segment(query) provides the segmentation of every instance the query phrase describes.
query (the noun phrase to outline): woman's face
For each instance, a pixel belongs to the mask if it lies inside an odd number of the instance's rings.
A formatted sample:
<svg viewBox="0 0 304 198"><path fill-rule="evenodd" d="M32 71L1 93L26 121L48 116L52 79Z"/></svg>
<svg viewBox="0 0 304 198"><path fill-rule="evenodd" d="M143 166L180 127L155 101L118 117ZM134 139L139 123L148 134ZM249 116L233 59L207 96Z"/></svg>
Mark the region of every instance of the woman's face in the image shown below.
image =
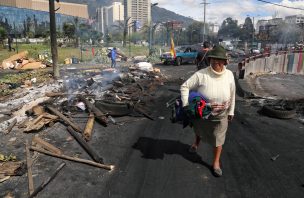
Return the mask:
<svg viewBox="0 0 304 198"><path fill-rule="evenodd" d="M211 58L210 62L213 69L217 72L221 72L223 69L226 62L226 60L221 59L217 59Z"/></svg>

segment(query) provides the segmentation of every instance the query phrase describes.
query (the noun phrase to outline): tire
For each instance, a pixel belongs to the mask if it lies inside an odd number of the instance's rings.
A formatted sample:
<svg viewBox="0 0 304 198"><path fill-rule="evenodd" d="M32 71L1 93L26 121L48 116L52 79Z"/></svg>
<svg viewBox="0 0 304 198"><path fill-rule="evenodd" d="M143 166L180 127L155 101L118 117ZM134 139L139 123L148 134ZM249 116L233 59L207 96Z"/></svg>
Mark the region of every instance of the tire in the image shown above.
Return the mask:
<svg viewBox="0 0 304 198"><path fill-rule="evenodd" d="M282 119L290 119L296 116L296 110L294 108L290 108L284 109L284 110L280 108L281 109L276 108L276 106L268 105L264 105L261 110L262 113L270 117L272 117Z"/></svg>
<svg viewBox="0 0 304 198"><path fill-rule="evenodd" d="M182 62L182 61L181 57L177 57L175 61L175 65L178 66L180 66Z"/></svg>

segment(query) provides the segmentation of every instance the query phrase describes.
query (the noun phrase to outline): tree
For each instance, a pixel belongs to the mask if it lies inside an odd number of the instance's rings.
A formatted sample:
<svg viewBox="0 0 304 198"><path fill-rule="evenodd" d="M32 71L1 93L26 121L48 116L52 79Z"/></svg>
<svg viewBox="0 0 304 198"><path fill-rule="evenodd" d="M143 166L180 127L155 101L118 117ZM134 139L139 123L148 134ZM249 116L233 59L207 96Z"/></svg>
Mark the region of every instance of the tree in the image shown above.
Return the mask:
<svg viewBox="0 0 304 198"><path fill-rule="evenodd" d="M187 29L187 34L186 32L189 41L191 44L196 43L200 43L202 41L203 37L203 30L204 24L201 22L193 22L193 23L189 25ZM207 35L209 34L208 29L209 31L208 24L206 24L206 30L205 34Z"/></svg>
<svg viewBox="0 0 304 198"><path fill-rule="evenodd" d="M238 22L237 20L233 20L230 16L223 21L218 33L218 37L223 39L226 38L236 38L240 37L240 32L241 34L240 27L238 26Z"/></svg>
<svg viewBox="0 0 304 198"><path fill-rule="evenodd" d="M248 42L252 41L253 36L254 32L254 29L252 21L250 17L247 17L245 20L244 24L241 30L240 40Z"/></svg>
<svg viewBox="0 0 304 198"><path fill-rule="evenodd" d="M64 23L63 26L63 32L64 36L68 38L69 42L70 40L71 39L75 39L76 35L76 29L74 24L70 23Z"/></svg>
<svg viewBox="0 0 304 198"><path fill-rule="evenodd" d="M0 41L2 44L3 45L4 45L4 41L7 37L7 32L5 28L1 26L0 27Z"/></svg>

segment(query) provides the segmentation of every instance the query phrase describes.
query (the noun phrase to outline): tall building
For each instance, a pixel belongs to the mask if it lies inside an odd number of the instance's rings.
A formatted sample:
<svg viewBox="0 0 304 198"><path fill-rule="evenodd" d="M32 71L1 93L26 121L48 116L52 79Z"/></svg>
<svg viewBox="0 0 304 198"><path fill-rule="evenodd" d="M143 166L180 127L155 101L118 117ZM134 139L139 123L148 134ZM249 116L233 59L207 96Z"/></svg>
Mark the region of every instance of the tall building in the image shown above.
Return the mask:
<svg viewBox="0 0 304 198"><path fill-rule="evenodd" d="M104 35L105 31L104 25L104 21L105 13L104 15L105 9L105 7L99 7L101 8L97 8L96 11L96 19L97 31L102 32Z"/></svg>
<svg viewBox="0 0 304 198"><path fill-rule="evenodd" d="M97 17L97 30L105 35L106 34L109 32L114 31L116 28L120 26L120 23L123 23L124 17L124 6L119 2L114 2L111 6L107 7L103 7L97 8L96 13Z"/></svg>
<svg viewBox="0 0 304 198"><path fill-rule="evenodd" d="M136 23L138 27L136 28L139 28L145 25L145 24L149 24L151 20L151 0L124 0L124 6L125 11L124 12L124 16L125 20L128 20L130 18L131 21Z"/></svg>
<svg viewBox="0 0 304 198"><path fill-rule="evenodd" d="M124 5L123 7L122 3L118 2L115 2L112 4L113 5L108 7L108 26L117 25L124 20Z"/></svg>
<svg viewBox="0 0 304 198"><path fill-rule="evenodd" d="M0 6L6 6L20 8L35 10L40 11L49 12L49 1L47 0L0 0ZM84 4L67 3L63 2L58 2L60 3L55 2L55 7L57 8L61 8L56 11L56 13L57 13L70 16L78 17L86 19L90 18L89 17L88 10L88 6Z"/></svg>

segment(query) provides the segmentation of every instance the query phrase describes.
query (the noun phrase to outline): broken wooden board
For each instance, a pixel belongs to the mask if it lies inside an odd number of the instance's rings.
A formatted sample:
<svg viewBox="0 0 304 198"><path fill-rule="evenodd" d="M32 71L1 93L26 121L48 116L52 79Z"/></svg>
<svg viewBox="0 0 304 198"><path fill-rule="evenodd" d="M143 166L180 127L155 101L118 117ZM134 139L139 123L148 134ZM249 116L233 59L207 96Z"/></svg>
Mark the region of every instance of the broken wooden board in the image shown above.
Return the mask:
<svg viewBox="0 0 304 198"><path fill-rule="evenodd" d="M93 130L94 126L95 117L93 113L90 113L89 118L88 120L85 128L83 134L84 139L87 141L91 140Z"/></svg>
<svg viewBox="0 0 304 198"><path fill-rule="evenodd" d="M16 60L25 58L28 54L28 51L24 51L22 52L21 52L17 54L11 56L7 59L3 60L6 61L11 61L11 62Z"/></svg>
<svg viewBox="0 0 304 198"><path fill-rule="evenodd" d="M112 171L115 167L114 165L108 165L102 164L92 161L84 159L76 158L77 157L72 157L65 155L62 154L60 155L50 152L46 151L46 150L31 146L31 150L36 151L40 153L54 157L68 160L80 163L86 164L97 167Z"/></svg>
<svg viewBox="0 0 304 198"><path fill-rule="evenodd" d="M49 151L60 155L61 153L62 155L62 151L56 147L40 138L36 136L35 136L32 141L37 144L38 144L43 148Z"/></svg>
<svg viewBox="0 0 304 198"><path fill-rule="evenodd" d="M80 97L81 100L85 103L87 107L89 112L93 112L95 116L95 117L103 126L107 126L108 123L107 118L103 112L99 109L95 107L95 105L91 103L86 99L84 97Z"/></svg>
<svg viewBox="0 0 304 198"><path fill-rule="evenodd" d="M23 162L22 161L14 162L9 161L9 162L0 163L0 175L9 176L19 176L23 175L26 171L26 164Z"/></svg>
<svg viewBox="0 0 304 198"><path fill-rule="evenodd" d="M13 115L18 117L22 117L27 115L26 114L25 112L31 109L35 106L37 106L37 105L45 102L49 100L51 98L49 97L42 97L40 98L39 98L26 104L20 109L14 112Z"/></svg>
<svg viewBox="0 0 304 198"><path fill-rule="evenodd" d="M31 195L34 191L34 185L32 173L32 167L33 161L31 157L29 147L29 143L27 139L26 142L26 153L27 169L28 181L29 195Z"/></svg>
<svg viewBox="0 0 304 198"><path fill-rule="evenodd" d="M51 112L55 114L60 118L67 124L73 128L75 130L80 133L82 133L82 129L77 125L65 116L60 112L53 107L49 106L46 107L51 111Z"/></svg>
<svg viewBox="0 0 304 198"><path fill-rule="evenodd" d="M30 63L26 64L19 68L18 69L22 70L33 69L37 69L44 68L47 66L41 63L43 62L32 62L34 63Z"/></svg>
<svg viewBox="0 0 304 198"><path fill-rule="evenodd" d="M22 131L26 133L28 132L37 131L39 130L46 125L57 120L58 118L59 117L48 113L44 113L40 115L35 119L31 121L29 121L25 124L26 126L26 128Z"/></svg>

